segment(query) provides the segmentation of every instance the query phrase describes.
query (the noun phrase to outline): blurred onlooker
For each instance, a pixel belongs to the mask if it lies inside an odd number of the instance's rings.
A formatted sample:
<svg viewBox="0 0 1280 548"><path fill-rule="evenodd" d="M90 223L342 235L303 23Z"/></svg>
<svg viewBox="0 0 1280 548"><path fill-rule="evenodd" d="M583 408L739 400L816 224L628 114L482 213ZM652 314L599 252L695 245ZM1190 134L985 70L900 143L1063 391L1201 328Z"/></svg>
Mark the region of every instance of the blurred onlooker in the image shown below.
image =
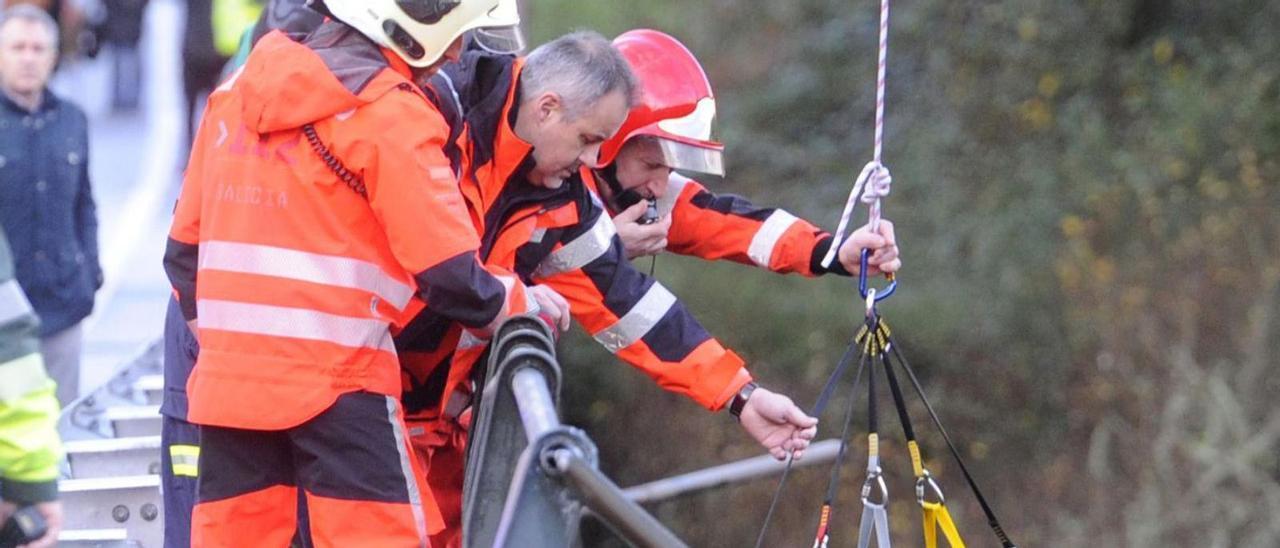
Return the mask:
<svg viewBox="0 0 1280 548"><path fill-rule="evenodd" d="M7 8L0 19L0 127L0 223L8 234L14 254L16 277L42 321L39 337L46 367L58 385L57 397L64 406L78 396L82 337L80 323L93 309L95 291L102 286L103 276L98 257L96 212L88 174L88 126L85 114L78 107L55 96L46 86L55 63L58 42L56 25L46 12L31 6L21 5Z"/></svg>
<svg viewBox="0 0 1280 548"><path fill-rule="evenodd" d="M279 29L287 34L308 34L324 21L324 15L308 6L310 0L267 0L255 24L242 33L238 48L223 70L223 78L227 77L244 63L253 45L270 31Z"/></svg>
<svg viewBox="0 0 1280 548"><path fill-rule="evenodd" d="M59 58L68 58L83 53L81 50L92 45L83 43L85 39L82 35L90 33L85 15L76 2L65 0L0 0L0 5L6 8L24 4L32 5L44 10L51 16L55 23L59 34L59 43L63 49L59 52ZM88 56L94 56L91 51Z"/></svg>
<svg viewBox="0 0 1280 548"><path fill-rule="evenodd" d="M263 10L263 2L259 0L213 0L212 23L215 48L222 57L230 57L236 53L241 43L244 32L252 27L258 19Z"/></svg>
<svg viewBox="0 0 1280 548"><path fill-rule="evenodd" d="M57 478L62 452L56 426L58 411L54 385L45 372L38 349L35 333L38 322L21 288L14 279L13 261L3 232L0 228L0 498L0 526L20 507L34 505L48 527L44 536L27 546L31 548L46 548L55 544L62 523L63 509L58 500Z"/></svg>
<svg viewBox="0 0 1280 548"><path fill-rule="evenodd" d="M187 143L193 138L197 107L202 96L206 96L217 85L224 66L237 49L243 32L256 21L262 8L262 2L255 0L188 0L183 46L184 70L184 90L186 98L186 113Z"/></svg>
<svg viewBox="0 0 1280 548"><path fill-rule="evenodd" d="M187 0L186 26L183 36L183 86L185 97L185 112L186 142L189 144L194 135L196 110L200 97L211 91L216 86L222 67L228 59L219 54L214 44L212 20L212 0Z"/></svg>
<svg viewBox="0 0 1280 548"><path fill-rule="evenodd" d="M106 11L101 37L110 50L114 67L112 105L115 111L129 111L137 109L139 99L142 68L138 47L142 32L143 17L148 0L104 0Z"/></svg>

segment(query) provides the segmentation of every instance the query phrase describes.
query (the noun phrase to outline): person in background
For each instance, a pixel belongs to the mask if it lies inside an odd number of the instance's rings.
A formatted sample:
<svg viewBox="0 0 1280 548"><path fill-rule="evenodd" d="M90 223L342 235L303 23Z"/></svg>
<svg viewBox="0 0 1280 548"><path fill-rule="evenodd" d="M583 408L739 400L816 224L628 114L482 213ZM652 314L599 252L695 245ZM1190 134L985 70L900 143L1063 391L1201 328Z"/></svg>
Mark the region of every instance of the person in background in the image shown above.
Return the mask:
<svg viewBox="0 0 1280 548"><path fill-rule="evenodd" d="M215 46L213 24L213 0L187 0L186 5L185 29L182 34L183 86L185 101L185 115L186 141L189 145L195 134L195 122L201 98L211 92L218 82L222 68L228 57L220 55Z"/></svg>
<svg viewBox="0 0 1280 548"><path fill-rule="evenodd" d="M57 489L58 464L62 459L61 444L55 428L59 409L53 381L46 375L35 335L39 321L14 276L14 264L4 233L0 228L0 527L20 508L34 505L49 527L44 536L29 544L26 548L44 548L54 546L63 521L63 511Z"/></svg>
<svg viewBox="0 0 1280 548"><path fill-rule="evenodd" d="M228 61L238 50L242 33L253 25L262 9L262 3L256 0L187 0L186 29L183 35L183 78L186 103L186 123L188 144L194 137L198 111L197 107L219 82Z"/></svg>
<svg viewBox="0 0 1280 548"><path fill-rule="evenodd" d="M109 48L113 66L112 108L117 112L126 112L136 110L139 100L142 72L142 63L138 48L142 32L143 17L149 0L104 0L106 11L105 20L102 25L102 40Z"/></svg>
<svg viewBox="0 0 1280 548"><path fill-rule="evenodd" d="M60 49L57 56L59 60L65 60L82 54L92 57L97 53L92 50L93 44L92 31L89 27L87 19L78 2L65 0L0 0L0 7L6 8L24 4L34 6L46 12L53 20L58 30Z"/></svg>
<svg viewBox="0 0 1280 548"><path fill-rule="evenodd" d="M58 400L64 407L78 396L82 339L81 322L93 310L95 293L104 283L98 254L96 210L88 172L88 122L82 109L54 95L46 86L57 58L57 26L46 12L25 4L6 9L0 22L0 220L9 237L14 256L16 277L42 321L38 336L47 370L57 383Z"/></svg>
<svg viewBox="0 0 1280 548"><path fill-rule="evenodd" d="M211 91L216 84L222 67L226 59L220 58L214 45L212 21L212 0L187 0L186 4L185 29L182 34L183 86L185 101L185 114L186 140L189 144L194 137L196 107L201 96Z"/></svg>
<svg viewBox="0 0 1280 548"><path fill-rule="evenodd" d="M237 50L222 70L224 79L241 66L242 66L253 46L264 36L272 30L279 30L287 34L307 34L320 26L325 19L322 14L308 6L310 0L270 0L262 8L257 21L242 33Z"/></svg>

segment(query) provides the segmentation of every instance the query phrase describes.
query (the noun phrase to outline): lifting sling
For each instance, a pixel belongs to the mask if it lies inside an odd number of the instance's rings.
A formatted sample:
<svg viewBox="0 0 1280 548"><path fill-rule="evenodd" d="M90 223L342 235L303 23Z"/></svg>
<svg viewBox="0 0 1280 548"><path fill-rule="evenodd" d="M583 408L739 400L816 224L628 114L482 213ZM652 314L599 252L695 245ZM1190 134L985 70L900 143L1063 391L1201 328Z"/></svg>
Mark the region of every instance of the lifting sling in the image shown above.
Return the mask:
<svg viewBox="0 0 1280 548"><path fill-rule="evenodd" d="M878 548L890 548L887 510L888 490L880 465L880 445L876 400L876 368L882 367L903 429L915 479L916 498L922 509L925 548L937 548L939 530L951 548L964 548L965 544L946 506L941 488L924 464L895 368L902 369L941 434L987 518L988 524L1004 548L1017 548L1006 534L925 395L918 379L879 313L876 304L896 292L898 282L891 273L888 277L889 283L884 289L868 288L868 250L863 249L858 284L859 292L865 301L865 323L852 340L819 395L810 415L821 416L844 372L857 353L860 367L853 381L842 431L840 450L834 463L825 499L823 503L813 547L826 548L829 543L840 470L847 450L857 388L865 369L868 382L868 454L867 475L861 490L862 513L860 518L858 548L868 548L873 537ZM869 209L868 228L878 235L881 215L881 199L889 194L892 180L888 170L882 163L882 152L889 11L889 0L880 0L880 16L873 160L862 169L851 191L834 234L834 242L821 263L829 268L844 240L856 202L860 199ZM790 472L792 460L789 456L757 539L756 548L763 546L766 532Z"/></svg>

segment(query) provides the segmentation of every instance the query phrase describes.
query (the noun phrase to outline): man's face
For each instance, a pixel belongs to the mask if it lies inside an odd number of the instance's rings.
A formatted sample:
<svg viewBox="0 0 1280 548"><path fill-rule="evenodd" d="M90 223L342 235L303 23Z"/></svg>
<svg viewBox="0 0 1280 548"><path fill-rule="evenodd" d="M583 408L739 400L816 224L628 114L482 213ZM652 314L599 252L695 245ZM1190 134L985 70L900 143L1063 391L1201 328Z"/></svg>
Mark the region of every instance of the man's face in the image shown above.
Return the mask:
<svg viewBox="0 0 1280 548"><path fill-rule="evenodd" d="M624 191L631 190L646 198L652 199L661 198L665 192L672 169L666 165L661 147L657 141L649 138L633 138L627 142L619 152L615 160L617 182Z"/></svg>
<svg viewBox="0 0 1280 548"><path fill-rule="evenodd" d="M18 95L28 95L42 91L52 72L56 59L56 53L53 46L54 40L47 28L38 22L21 19L11 19L0 25L0 83L11 93Z"/></svg>
<svg viewBox="0 0 1280 548"><path fill-rule="evenodd" d="M436 62L424 68L416 68L412 69L415 81L421 87L425 87L427 83L445 64L460 61L464 39L459 35L450 45Z"/></svg>
<svg viewBox="0 0 1280 548"><path fill-rule="evenodd" d="M624 95L619 90L608 94L575 116L568 113L558 95L550 93L538 98L534 115L538 118L526 139L533 147L532 154L535 164L528 177L533 184L549 188L557 188L584 164L591 165L596 162L600 145L614 134L625 120L628 111Z"/></svg>

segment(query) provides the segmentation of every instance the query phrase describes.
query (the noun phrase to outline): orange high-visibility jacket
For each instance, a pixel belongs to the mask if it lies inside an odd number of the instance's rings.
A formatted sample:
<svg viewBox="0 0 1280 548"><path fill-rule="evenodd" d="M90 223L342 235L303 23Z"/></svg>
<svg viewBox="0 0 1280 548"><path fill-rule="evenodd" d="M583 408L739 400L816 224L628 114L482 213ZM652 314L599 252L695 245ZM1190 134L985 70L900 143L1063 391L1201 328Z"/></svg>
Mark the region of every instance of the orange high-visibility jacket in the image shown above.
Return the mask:
<svg viewBox="0 0 1280 548"><path fill-rule="evenodd" d="M521 64L518 59L472 52L458 66L445 69L470 74L470 78L454 78L466 110L467 137L462 192L482 228L481 255L489 266L513 272L527 284L546 284L568 299L573 317L607 349L656 380L663 388L685 395L709 409L720 409L750 378L741 358L710 336L677 299L659 283L637 271L625 257L611 220L584 179L592 176L585 167L556 190L532 186L524 177L531 166L531 146L515 135L511 125ZM424 313L396 338L404 353L411 388L404 397L409 411L441 405L446 416L454 390L467 391L472 370L485 350L485 343L449 327L445 321Z"/></svg>
<svg viewBox="0 0 1280 548"><path fill-rule="evenodd" d="M397 396L402 382L391 333L422 308L472 329L488 329L503 315L526 311L530 301L516 278L492 276L477 260L479 240L443 149L449 127L410 80L408 66L348 27L331 21L299 42L276 31L261 40L242 69L211 95L191 156L171 229L165 264L187 319L196 320L202 351L188 384L191 423L267 430L293 427L323 412L342 394L358 390ZM367 197L334 172L339 164L361 180ZM318 151L302 128L312 124Z"/></svg>
<svg viewBox="0 0 1280 548"><path fill-rule="evenodd" d="M725 259L770 270L779 273L796 273L811 277L829 273L848 276L848 272L836 261L828 268L822 268L821 261L833 242L833 236L809 222L779 208L760 207L737 195L712 193L700 183L673 171L668 178L666 193L656 202L659 216L671 215L667 251L712 260ZM592 191L598 193L598 185L609 184L605 179L591 182ZM610 177L609 169L595 174L601 178ZM611 216L620 213L612 204L608 204Z"/></svg>

